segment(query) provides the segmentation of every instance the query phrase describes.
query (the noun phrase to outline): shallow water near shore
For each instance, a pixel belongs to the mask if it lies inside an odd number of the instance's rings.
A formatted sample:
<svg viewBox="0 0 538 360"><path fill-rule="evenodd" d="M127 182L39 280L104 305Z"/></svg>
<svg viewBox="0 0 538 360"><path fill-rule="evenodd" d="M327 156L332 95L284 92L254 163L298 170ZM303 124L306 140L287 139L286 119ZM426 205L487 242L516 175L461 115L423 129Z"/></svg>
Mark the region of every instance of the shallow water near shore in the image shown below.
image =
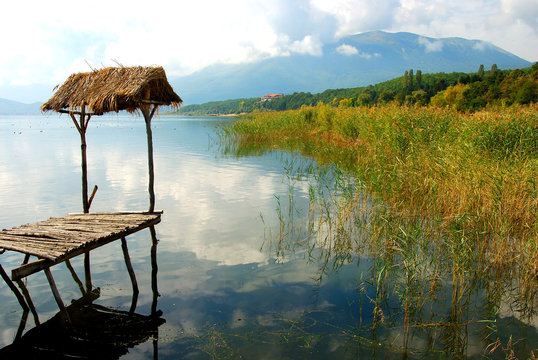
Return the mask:
<svg viewBox="0 0 538 360"><path fill-rule="evenodd" d="M515 301L510 288L492 289L490 279L474 279L470 283L455 282L449 273L427 282L414 281L414 289L404 288L397 269L381 272L384 263L349 246L320 241L330 238L319 229L311 239L312 193L321 188L342 196L341 182L352 188L354 181L334 168L320 168L310 159L276 150L255 154L238 154L226 150L216 133L233 118L162 116L153 120L156 208L163 210L162 222L155 227L159 241L157 250L159 299L157 306L166 322L142 340L123 349L122 359L233 358L403 358L504 358L512 352L520 358L528 358L538 343L538 319L534 312L521 310L522 306L535 307ZM81 211L80 146L78 133L67 116L0 116L0 228L6 228ZM92 118L87 132L89 186L100 186L90 211L146 210L148 206L146 140L144 121L139 117L121 115ZM93 303L117 311L129 311L133 292L119 241L91 251L92 286L100 288L100 296ZM126 238L140 290L136 313L149 315L153 298L151 282L150 232L145 230ZM2 282L0 286L0 349L13 343L23 312L10 289ZM43 273L29 276L25 281L42 323L53 317L59 311ZM65 304L82 295L63 263L51 269ZM8 251L0 256L0 263L7 270L19 265L24 255ZM83 275L82 256L71 261L79 276ZM31 315L24 331L35 327ZM361 236L350 231L349 236Z"/></svg>

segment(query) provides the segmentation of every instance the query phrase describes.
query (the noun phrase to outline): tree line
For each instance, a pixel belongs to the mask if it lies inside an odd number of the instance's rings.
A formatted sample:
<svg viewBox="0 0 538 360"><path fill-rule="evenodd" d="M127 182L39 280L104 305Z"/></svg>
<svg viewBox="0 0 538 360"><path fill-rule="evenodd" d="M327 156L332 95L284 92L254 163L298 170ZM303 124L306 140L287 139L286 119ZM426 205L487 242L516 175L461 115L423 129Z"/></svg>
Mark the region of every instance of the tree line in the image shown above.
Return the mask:
<svg viewBox="0 0 538 360"><path fill-rule="evenodd" d="M538 102L538 62L526 69L500 70L494 63L488 71L481 64L476 73L464 73L460 72L425 74L420 70L409 69L404 72L403 76L371 86L342 89L329 89L317 94L312 94L308 92L298 92L268 101L261 102L259 98L249 98L210 102L197 105L186 105L179 110L181 114L201 115L216 114L236 114L257 111L275 111L297 109L304 105L313 106L321 102L335 106L351 107L379 105L389 103L396 103L400 105L419 106L451 106L463 111L475 111L490 105L528 104Z"/></svg>

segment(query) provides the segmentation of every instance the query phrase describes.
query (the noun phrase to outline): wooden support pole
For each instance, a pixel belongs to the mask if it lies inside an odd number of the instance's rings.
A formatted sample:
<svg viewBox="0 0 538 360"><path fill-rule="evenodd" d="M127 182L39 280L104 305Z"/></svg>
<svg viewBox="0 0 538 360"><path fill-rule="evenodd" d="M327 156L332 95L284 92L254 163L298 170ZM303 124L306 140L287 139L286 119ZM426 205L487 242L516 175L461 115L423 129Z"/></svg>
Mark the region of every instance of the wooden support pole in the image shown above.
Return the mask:
<svg viewBox="0 0 538 360"><path fill-rule="evenodd" d="M81 141L81 157L82 179L82 194L83 212L88 214L89 210L88 189L87 173L86 138L86 131L89 120L92 115L88 115L88 119L86 121L85 104L83 103L81 107L80 116L80 124L77 120L73 113L71 111L70 114L71 118L77 129L80 135Z"/></svg>
<svg viewBox="0 0 538 360"><path fill-rule="evenodd" d="M139 291L135 274L130 259L128 251L127 244L125 237L121 237L121 244L127 269L129 274L133 289L133 297L131 306L130 313L133 313L136 308Z"/></svg>
<svg viewBox="0 0 538 360"><path fill-rule="evenodd" d="M66 261L65 259L65 263L72 276L74 280L78 286L83 296L86 295L86 292L82 283L80 279L76 273L69 260L68 258Z"/></svg>
<svg viewBox="0 0 538 360"><path fill-rule="evenodd" d="M50 268L45 268L44 271L52 291L56 302L62 312L63 310L69 322L69 317L65 306L62 300L51 273Z"/></svg>
<svg viewBox="0 0 538 360"><path fill-rule="evenodd" d="M158 327L157 327L153 336L153 358L154 360L158 360L158 344L159 332Z"/></svg>
<svg viewBox="0 0 538 360"><path fill-rule="evenodd" d="M28 306L25 301L24 298L6 273L4 269L0 263L0 275L15 295L20 304L24 311L28 311L29 310Z"/></svg>
<svg viewBox="0 0 538 360"><path fill-rule="evenodd" d="M15 338L15 341L19 340L22 337L24 330L25 329L28 316L28 310L23 311L23 312Z"/></svg>
<svg viewBox="0 0 538 360"><path fill-rule="evenodd" d="M32 300L28 291L22 280L18 279L16 281L24 296L26 300L26 302L30 309L34 318L34 321L36 326L40 324L39 316L38 315Z"/></svg>
<svg viewBox="0 0 538 360"><path fill-rule="evenodd" d="M84 254L84 262L85 278L86 292L90 292L92 289L91 271L90 268L90 253L89 251L85 253Z"/></svg>
<svg viewBox="0 0 538 360"><path fill-rule="evenodd" d="M149 105L141 107L141 111L144 117L146 126L147 141L148 153L148 168L149 178L148 189L150 201L149 212L153 212L155 208L154 178L153 146L151 125L151 121L157 107L154 105L151 111Z"/></svg>
<svg viewBox="0 0 538 360"><path fill-rule="evenodd" d="M89 210L88 190L87 171L87 160L86 149L87 147L86 142L85 133L81 133L81 153L82 161L81 165L82 169L82 190L83 212L88 214Z"/></svg>
<svg viewBox="0 0 538 360"><path fill-rule="evenodd" d="M98 189L98 187L99 186L95 185L92 192L90 198L89 197L88 207L88 211L90 208L96 193Z"/></svg>
<svg viewBox="0 0 538 360"><path fill-rule="evenodd" d="M151 264L152 268L151 281L152 292L153 296L151 310L151 315L155 315L157 312L157 302L160 295L158 291L157 272L158 274L157 253L157 248L158 240L156 236L155 226L150 226L150 230L152 242L151 251Z"/></svg>

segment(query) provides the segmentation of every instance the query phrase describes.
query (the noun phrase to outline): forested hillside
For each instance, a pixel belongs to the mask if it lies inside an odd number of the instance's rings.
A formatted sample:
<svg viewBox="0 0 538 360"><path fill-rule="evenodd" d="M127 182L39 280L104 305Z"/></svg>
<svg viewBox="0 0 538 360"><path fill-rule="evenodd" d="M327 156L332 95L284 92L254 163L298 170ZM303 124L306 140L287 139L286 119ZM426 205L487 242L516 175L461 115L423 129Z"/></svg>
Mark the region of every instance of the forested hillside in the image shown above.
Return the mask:
<svg viewBox="0 0 538 360"><path fill-rule="evenodd" d="M315 105L320 102L337 106L367 106L392 102L402 105L420 105L453 106L460 110L476 110L484 107L489 104L494 105L528 104L538 101L538 62L528 69L505 70L499 70L495 64L489 69L485 70L482 64L475 73L463 73L459 72L449 73L422 74L421 70L409 69L400 77L371 86L342 89L329 89L317 94L303 92L286 95L280 98L262 102L259 98L249 98L210 102L198 105L188 105L181 108L179 113L194 115L221 114L234 114L250 112L257 110L262 111L297 109L304 105L308 106Z"/></svg>

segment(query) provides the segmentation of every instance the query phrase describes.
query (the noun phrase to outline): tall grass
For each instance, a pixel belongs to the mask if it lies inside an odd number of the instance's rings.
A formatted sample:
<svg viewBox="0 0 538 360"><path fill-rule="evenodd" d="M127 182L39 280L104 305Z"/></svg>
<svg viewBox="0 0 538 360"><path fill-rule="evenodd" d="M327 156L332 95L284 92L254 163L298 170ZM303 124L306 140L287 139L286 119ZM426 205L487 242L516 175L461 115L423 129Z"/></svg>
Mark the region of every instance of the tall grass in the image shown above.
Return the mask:
<svg viewBox="0 0 538 360"><path fill-rule="evenodd" d="M320 104L315 107L304 107L299 110L273 113L257 113L246 116L225 131L245 149L266 149L277 148L295 151L314 158L321 164L328 163L337 164L351 173L364 188L360 194L367 193L380 206L369 219L369 235L373 246L388 258L397 253L423 251L432 256L440 256L450 259L454 282L458 283L464 274L478 264L484 273L507 268L507 280L520 290L526 304L535 302L538 282L538 192L537 188L538 160L538 106L489 109L472 114L460 113L452 109L414 108L391 106L364 108L338 108ZM340 224L325 222L335 229L349 222L345 211L334 218L342 217ZM364 195L358 195L347 206L364 206ZM415 268L407 266L406 272L411 279Z"/></svg>

